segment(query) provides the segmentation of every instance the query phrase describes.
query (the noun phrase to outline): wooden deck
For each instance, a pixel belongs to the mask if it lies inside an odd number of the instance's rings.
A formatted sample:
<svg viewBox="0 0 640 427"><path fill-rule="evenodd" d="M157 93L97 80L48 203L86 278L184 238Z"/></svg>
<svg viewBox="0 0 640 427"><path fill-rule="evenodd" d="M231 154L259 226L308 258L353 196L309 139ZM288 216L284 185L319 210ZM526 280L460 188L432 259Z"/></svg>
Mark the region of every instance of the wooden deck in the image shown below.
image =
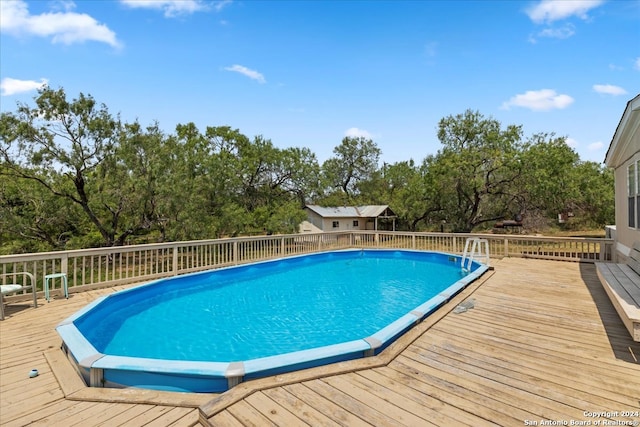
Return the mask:
<svg viewBox="0 0 640 427"><path fill-rule="evenodd" d="M631 423L640 421L640 417L622 411L640 412L640 344L633 342L605 293L591 264L509 258L497 262L495 271L395 343L380 356L244 383L221 395L197 395L128 390L89 389L83 386L59 353L60 340L53 328L58 322L108 290L93 291L46 303L42 300L39 308L8 306L7 320L0 322L0 426L48 425L171 426L214 425L218 426L309 425L438 426L461 425L542 425L543 419L568 424L584 421L599 422L618 420ZM475 308L459 315L449 311L466 298L475 298ZM38 378L27 378L33 367L40 371ZM604 417L591 414L609 411Z"/></svg>

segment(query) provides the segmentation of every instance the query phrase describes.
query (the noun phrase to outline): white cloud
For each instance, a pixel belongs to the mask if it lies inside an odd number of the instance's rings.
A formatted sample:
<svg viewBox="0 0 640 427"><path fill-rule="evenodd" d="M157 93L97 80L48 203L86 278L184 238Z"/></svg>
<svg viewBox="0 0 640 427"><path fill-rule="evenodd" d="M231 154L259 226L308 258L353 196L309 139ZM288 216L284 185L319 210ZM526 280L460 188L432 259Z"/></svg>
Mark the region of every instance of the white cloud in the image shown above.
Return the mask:
<svg viewBox="0 0 640 427"><path fill-rule="evenodd" d="M222 0L214 3L214 6L213 6L216 11L219 12L224 8L234 2L231 0Z"/></svg>
<svg viewBox="0 0 640 427"><path fill-rule="evenodd" d="M224 67L225 70L239 73L259 82L260 83L266 83L264 76L260 73L256 71L237 64L230 67Z"/></svg>
<svg viewBox="0 0 640 427"><path fill-rule="evenodd" d="M571 24L567 24L562 27L558 28L546 28L537 33L537 37L553 38L560 39L567 39L575 34L575 27Z"/></svg>
<svg viewBox="0 0 640 427"><path fill-rule="evenodd" d="M588 145L585 149L590 152L594 152L601 151L604 147L605 149L605 144L601 141L597 141ZM568 146L575 150L576 149L577 149L580 144L574 139L569 137L568 136L565 140Z"/></svg>
<svg viewBox="0 0 640 427"><path fill-rule="evenodd" d="M590 151L597 151L602 150L605 145L603 142L598 141L588 145L587 149Z"/></svg>
<svg viewBox="0 0 640 427"><path fill-rule="evenodd" d="M570 137L566 137L565 140L566 144L570 147L575 149L576 148L577 148L579 144L578 143L576 140Z"/></svg>
<svg viewBox="0 0 640 427"><path fill-rule="evenodd" d="M640 70L640 57L636 58L636 59L634 63L634 67L636 70Z"/></svg>
<svg viewBox="0 0 640 427"><path fill-rule="evenodd" d="M196 12L203 11L208 9L207 5L200 0L120 0L121 3L132 8L139 8L160 10L164 12L164 16L170 18L178 16L192 14ZM216 4L215 6L216 10L220 10Z"/></svg>
<svg viewBox="0 0 640 427"><path fill-rule="evenodd" d="M369 132L365 130L354 127L350 128L345 131L345 136L348 137L356 138L361 137L369 139L372 139L372 134Z"/></svg>
<svg viewBox="0 0 640 427"><path fill-rule="evenodd" d="M566 39L573 36L575 33L575 27L571 24L567 24L560 28L546 28L542 30L535 34L531 34L528 39L529 42L533 44L537 43L538 38L545 38Z"/></svg>
<svg viewBox="0 0 640 427"><path fill-rule="evenodd" d="M27 3L21 0L7 1L2 0L0 4L0 32L16 36L27 35L32 35L51 38L53 43L71 44L89 41L94 41L106 43L114 47L119 47L120 43L117 39L115 33L105 25L98 23L92 16L69 11L76 5L72 2L58 3L64 6L65 11L44 13L37 15L30 15Z"/></svg>
<svg viewBox="0 0 640 427"><path fill-rule="evenodd" d="M599 93L613 95L623 95L627 93L626 90L618 86L606 84L606 85L595 84L597 85L593 85L593 90Z"/></svg>
<svg viewBox="0 0 640 427"><path fill-rule="evenodd" d="M554 109L564 109L574 102L574 100L571 96L564 94L557 94L555 90L549 89L541 89L543 90L532 91L528 91L523 94L518 94L502 104L501 108L509 110L511 106L521 107L530 109L534 111L546 111Z"/></svg>
<svg viewBox="0 0 640 427"><path fill-rule="evenodd" d="M572 16L576 16L582 19L588 19L587 11L599 6L605 1L601 0L574 0L570 1L564 0L543 0L525 11L533 22L538 24L543 23L548 23L568 18Z"/></svg>
<svg viewBox="0 0 640 427"><path fill-rule="evenodd" d="M2 96L10 96L15 94L27 92L39 89L47 84L48 80L43 78L40 82L31 80L20 80L6 77L8 78L3 78L0 82L0 91Z"/></svg>
<svg viewBox="0 0 640 427"><path fill-rule="evenodd" d="M53 9L57 11L63 11L68 12L73 10L77 7L76 6L74 2L70 0L58 0L56 1L51 4L52 9Z"/></svg>

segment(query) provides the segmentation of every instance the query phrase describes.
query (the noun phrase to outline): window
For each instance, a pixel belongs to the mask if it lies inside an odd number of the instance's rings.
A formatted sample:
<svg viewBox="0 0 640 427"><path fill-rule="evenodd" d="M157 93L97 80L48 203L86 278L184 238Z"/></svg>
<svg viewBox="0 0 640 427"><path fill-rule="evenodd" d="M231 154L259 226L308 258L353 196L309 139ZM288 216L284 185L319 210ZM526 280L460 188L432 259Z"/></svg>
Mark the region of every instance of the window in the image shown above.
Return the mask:
<svg viewBox="0 0 640 427"><path fill-rule="evenodd" d="M632 162L628 168L628 224L630 228L639 228L638 217L640 214L640 190L638 187L638 173L639 175L638 167L640 162Z"/></svg>
<svg viewBox="0 0 640 427"><path fill-rule="evenodd" d="M359 225L359 221L357 220L353 220L353 227L358 227Z"/></svg>
<svg viewBox="0 0 640 427"><path fill-rule="evenodd" d="M339 228L339 221L333 221L332 224L333 228Z"/></svg>

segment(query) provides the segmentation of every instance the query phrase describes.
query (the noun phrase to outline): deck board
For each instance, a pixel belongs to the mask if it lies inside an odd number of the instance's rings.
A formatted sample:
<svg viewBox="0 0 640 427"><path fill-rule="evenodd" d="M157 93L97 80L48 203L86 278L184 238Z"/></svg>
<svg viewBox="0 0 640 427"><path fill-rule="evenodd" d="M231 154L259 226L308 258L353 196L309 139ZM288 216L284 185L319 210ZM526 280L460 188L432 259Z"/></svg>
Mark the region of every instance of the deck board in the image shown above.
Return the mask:
<svg viewBox="0 0 640 427"><path fill-rule="evenodd" d="M276 426L276 424L251 405L245 401L241 401L225 412L229 412L231 416L235 417L242 425L251 426L266 426L264 427Z"/></svg>
<svg viewBox="0 0 640 427"><path fill-rule="evenodd" d="M599 282L593 265L528 259L505 259L496 263L495 273L474 292L475 307L462 314L449 313L423 333L402 352L383 366L359 370L355 366L344 374L317 375L313 380L285 386L275 385L262 393L285 389L294 396L328 415L336 406L372 425L498 425L511 426L524 425L526 421L594 421L584 415L585 411L640 410L640 346L632 341ZM214 403L203 408L216 411L209 419L214 426L216 418L246 401L226 398L229 407L220 409ZM305 400L309 390L322 397L322 401ZM611 419L623 421L636 420L619 416Z"/></svg>
<svg viewBox="0 0 640 427"><path fill-rule="evenodd" d="M357 398L365 393L359 394L352 387L342 388L339 383L337 387L321 379L317 379L304 384L317 393L329 397L331 401L344 410L353 414L368 423L374 426L395 426L400 425L398 421L385 413L383 408L375 408ZM341 375L333 377L328 377L329 382L332 378L340 378Z"/></svg>
<svg viewBox="0 0 640 427"><path fill-rule="evenodd" d="M55 296L50 303L39 299L38 308L16 304L6 306L6 319L0 322L0 425L9 427L30 426L116 426L120 425L139 426L158 420L159 425L170 425L181 419L187 420L184 426L199 425L197 408L181 408L170 417L163 419L163 415L174 410L174 406L164 406L152 404L119 403L102 401L84 401L72 400L66 397L44 354L59 349L61 341L55 330L56 324L99 297L127 287L118 287L71 294L68 300ZM38 369L39 377L29 378L30 369ZM55 363L60 363L61 356Z"/></svg>
<svg viewBox="0 0 640 427"><path fill-rule="evenodd" d="M68 370L49 366L67 363L58 353L61 341L54 329L58 323L96 298L126 287L119 287L72 294L69 300L54 298L50 304L39 300L39 307L7 305L7 320L0 322L0 425L9 427L32 426L164 426L185 427L197 425L233 426L402 426L488 426L493 425L520 426L527 420L589 421L583 411L640 410L640 343L633 342L598 280L594 265L587 264L514 258L496 261L494 273L471 293L448 305L437 317L420 324L403 345L399 343L387 350L398 349L398 354L384 353L376 358L346 362L339 366L314 368L302 372L246 383L216 398L181 394L157 394L133 390L104 390L84 388ZM445 312L467 297L475 298L475 307L464 313ZM41 375L29 379L28 372L35 367ZM632 418L610 417L617 420L637 420ZM193 402L202 402L200 408L193 407Z"/></svg>
<svg viewBox="0 0 640 427"><path fill-rule="evenodd" d="M108 427L125 426L133 419L135 419L141 414L148 411L154 407L151 405L129 405L129 407L124 410L122 410L118 413L113 415L110 419L94 424L103 427Z"/></svg>
<svg viewBox="0 0 640 427"><path fill-rule="evenodd" d="M408 357L403 354L393 363L393 369L407 376L414 376L416 380L426 385L424 389L428 390L428 394L448 403L457 410L461 410L472 413L484 419L500 425L514 425L521 419L533 419L532 414L527 407L523 408L502 403L491 394L487 394L490 390L483 390L477 391L477 387L473 386L472 380L461 375L452 380L450 376L439 370L431 368L421 362Z"/></svg>
<svg viewBox="0 0 640 427"><path fill-rule="evenodd" d="M305 384L294 384L284 387L288 391L299 399L323 413L332 421L327 424L358 427L366 427L372 425L339 406L334 402L321 394L317 393Z"/></svg>
<svg viewBox="0 0 640 427"><path fill-rule="evenodd" d="M306 403L294 394L282 387L265 390L263 393L271 399L281 405L286 407L299 418L311 426L324 425L332 423L332 419L327 416L311 405Z"/></svg>
<svg viewBox="0 0 640 427"><path fill-rule="evenodd" d="M401 377L395 375L394 371L390 369L385 369L383 374L379 370L371 369L369 370L359 371L358 374L376 384L381 393L395 393L402 398L412 402L421 406L423 411L428 412L430 421L434 424L439 426L460 425L472 425L477 426L492 425L474 414L463 411L452 411L453 407L442 401L434 398L428 394L422 392L415 388L407 387Z"/></svg>

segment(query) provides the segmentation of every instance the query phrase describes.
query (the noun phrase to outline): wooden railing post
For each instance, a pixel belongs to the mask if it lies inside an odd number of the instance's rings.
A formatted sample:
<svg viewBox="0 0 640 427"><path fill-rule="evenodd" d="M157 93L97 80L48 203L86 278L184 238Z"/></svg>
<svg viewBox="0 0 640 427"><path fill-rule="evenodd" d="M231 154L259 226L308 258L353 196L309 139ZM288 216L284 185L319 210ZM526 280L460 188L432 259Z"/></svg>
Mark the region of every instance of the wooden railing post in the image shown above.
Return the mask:
<svg viewBox="0 0 640 427"><path fill-rule="evenodd" d="M172 248L173 253L172 256L172 271L174 275L178 275L178 245L173 245Z"/></svg>
<svg viewBox="0 0 640 427"><path fill-rule="evenodd" d="M509 257L509 250L508 239L506 236L504 239L504 257Z"/></svg>
<svg viewBox="0 0 640 427"><path fill-rule="evenodd" d="M601 255L601 257L600 261L608 261L617 262L617 256L615 248L615 242L611 242L613 243L604 243L600 245L602 251L604 247L604 254Z"/></svg>
<svg viewBox="0 0 640 427"><path fill-rule="evenodd" d="M67 253L63 253L61 256L60 260L61 264L61 273L63 273L68 276L68 255Z"/></svg>
<svg viewBox="0 0 640 427"><path fill-rule="evenodd" d="M233 242L232 261L234 265L237 265L238 263L238 242L237 240Z"/></svg>

